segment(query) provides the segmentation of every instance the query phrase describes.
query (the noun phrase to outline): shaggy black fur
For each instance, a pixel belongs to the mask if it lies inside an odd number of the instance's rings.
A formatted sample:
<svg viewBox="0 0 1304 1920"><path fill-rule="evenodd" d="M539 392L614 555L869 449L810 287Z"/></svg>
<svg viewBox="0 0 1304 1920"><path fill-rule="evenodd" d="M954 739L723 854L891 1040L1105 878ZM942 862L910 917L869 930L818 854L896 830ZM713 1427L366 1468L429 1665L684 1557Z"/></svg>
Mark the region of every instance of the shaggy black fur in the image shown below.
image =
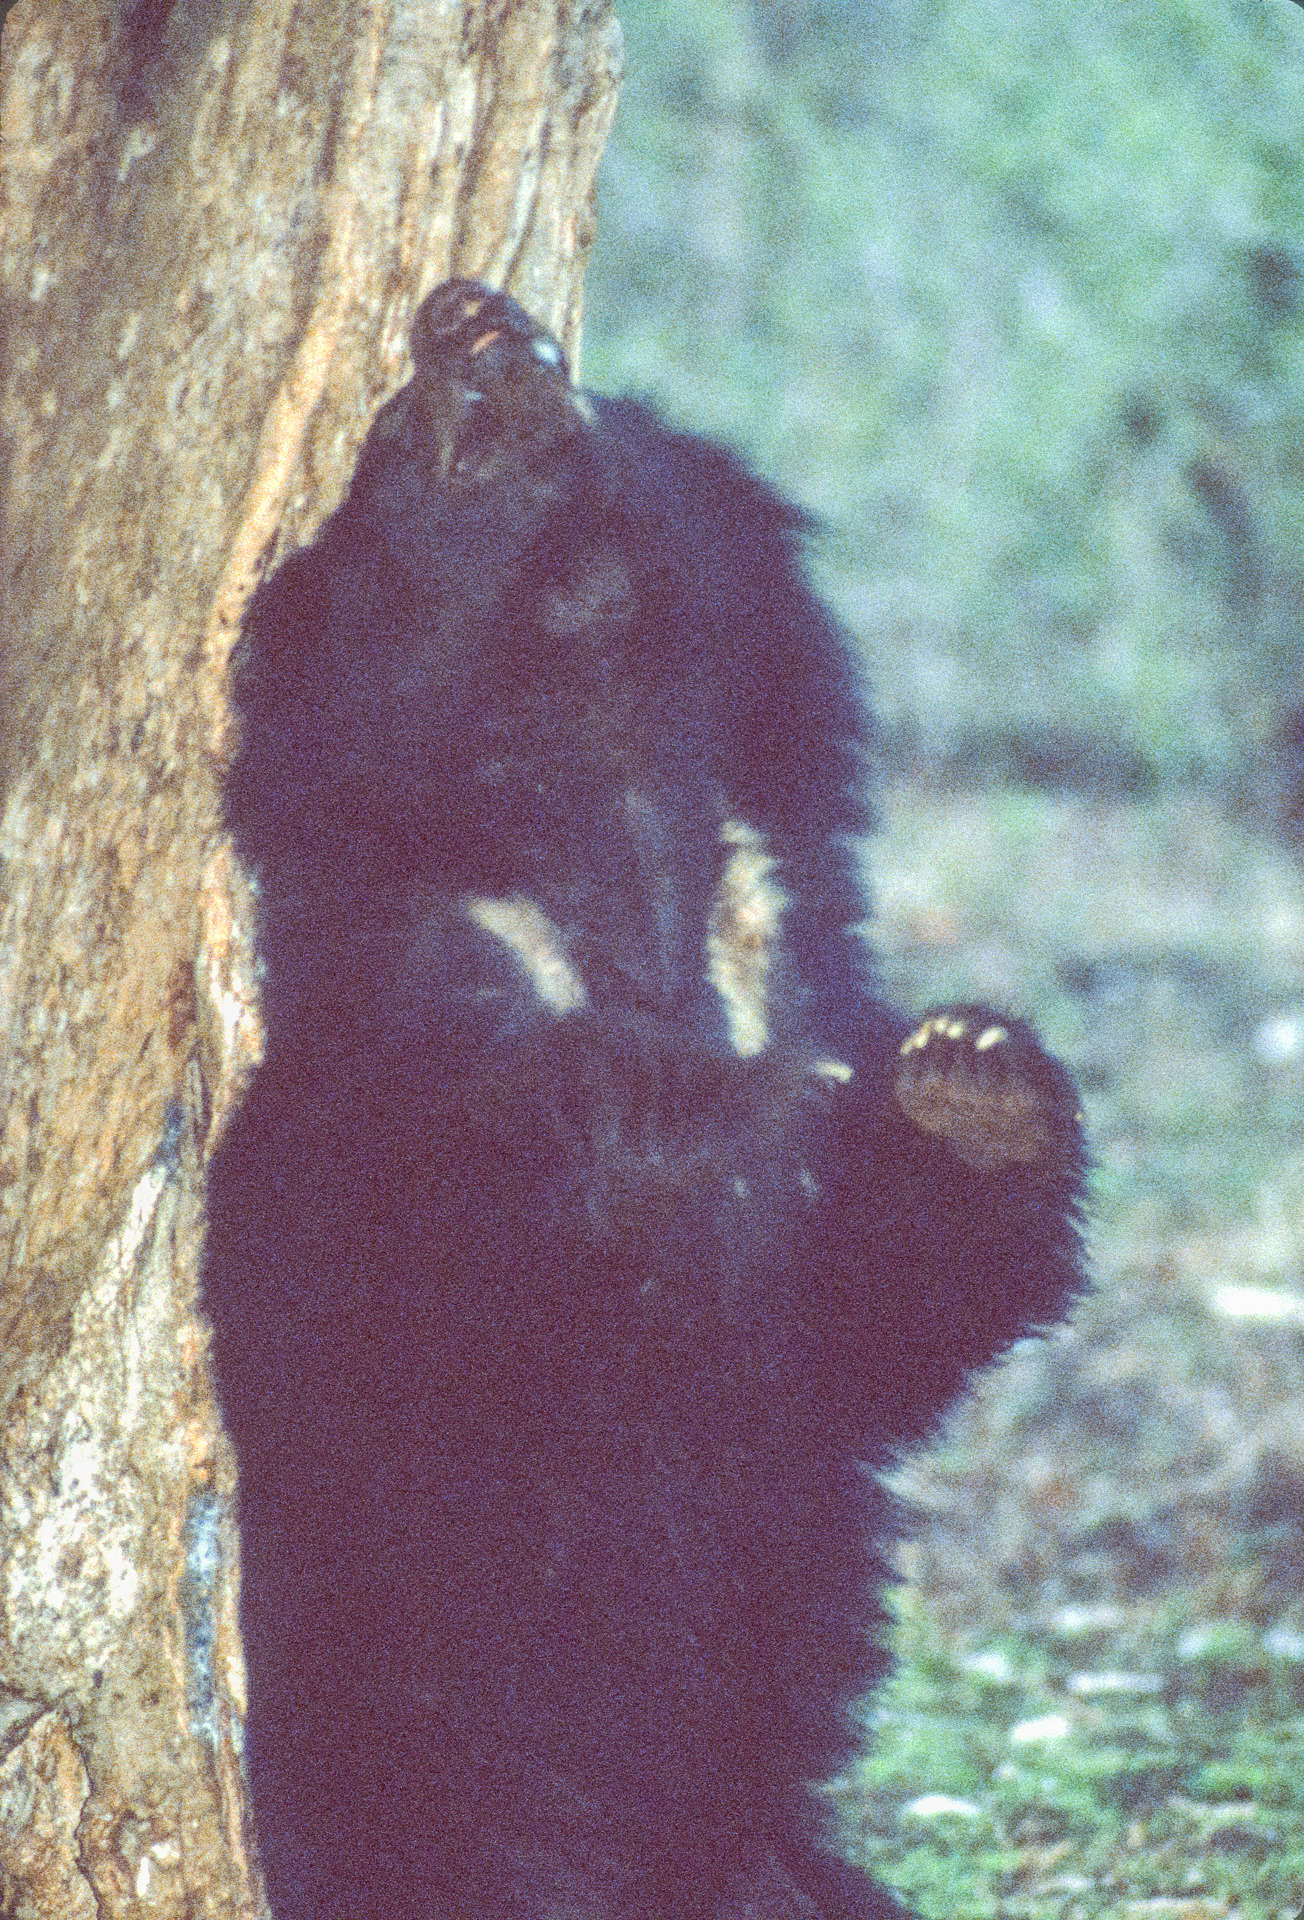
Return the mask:
<svg viewBox="0 0 1304 1920"><path fill-rule="evenodd" d="M454 281L417 314L413 380L377 417L345 505L255 596L237 685L243 737L228 787L228 821L261 887L268 1053L213 1172L206 1293L222 1407L240 1459L249 1777L276 1920L716 1920L759 1909L881 1920L897 1907L831 1850L815 1793L852 1746L843 1710L877 1675L874 1545L887 1526L869 1463L925 1431L973 1367L1061 1305L1076 1283L1080 1138L1073 1086L1023 1026L965 1007L912 1026L879 999L860 934L868 717L847 643L801 578L798 514L721 449L670 432L644 407L581 396L556 345L505 297Z"/></svg>

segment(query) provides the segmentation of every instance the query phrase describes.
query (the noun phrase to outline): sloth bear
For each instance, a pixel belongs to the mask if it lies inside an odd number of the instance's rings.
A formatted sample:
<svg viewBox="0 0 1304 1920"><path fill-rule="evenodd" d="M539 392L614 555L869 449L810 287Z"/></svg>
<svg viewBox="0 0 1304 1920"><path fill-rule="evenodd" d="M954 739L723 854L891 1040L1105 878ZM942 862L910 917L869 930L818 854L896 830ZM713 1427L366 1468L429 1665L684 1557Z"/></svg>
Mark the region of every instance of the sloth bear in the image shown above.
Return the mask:
<svg viewBox="0 0 1304 1920"><path fill-rule="evenodd" d="M581 393L558 344L502 293L454 280L427 298L413 323L413 378L376 417L345 504L254 596L235 682L243 733L227 787L227 821L260 889L267 1053L213 1171L205 1293L220 1402L239 1459L249 1782L275 1920L721 1920L756 1912L883 1920L901 1909L838 1856L817 1791L855 1748L846 1710L882 1671L873 1559L889 1521L871 1466L926 1431L972 1370L1062 1304L1076 1285L1082 1146L1074 1086L1024 1025L972 1005L909 1021L881 999L861 932L869 718L851 645L802 579L800 514L722 449L670 431L644 406Z"/></svg>

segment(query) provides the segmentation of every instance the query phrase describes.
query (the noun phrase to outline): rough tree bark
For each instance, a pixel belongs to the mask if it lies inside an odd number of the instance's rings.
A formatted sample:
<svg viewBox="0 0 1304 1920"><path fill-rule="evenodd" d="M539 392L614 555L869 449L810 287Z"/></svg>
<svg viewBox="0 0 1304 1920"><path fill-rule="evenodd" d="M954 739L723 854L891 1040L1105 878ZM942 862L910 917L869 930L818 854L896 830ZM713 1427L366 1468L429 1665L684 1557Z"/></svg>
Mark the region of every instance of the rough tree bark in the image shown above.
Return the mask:
<svg viewBox="0 0 1304 1920"><path fill-rule="evenodd" d="M224 678L245 599L268 561L309 537L340 496L372 413L404 376L407 324L416 299L449 272L483 273L574 339L596 164L614 106L619 37L602 0L22 0L4 21L0 85L0 664L0 1313L0 1912L12 1920L255 1915L262 1911L237 1764L241 1687L230 1461L213 1408L195 1295L204 1163L259 1045L247 894L219 827L217 787L230 742Z"/></svg>

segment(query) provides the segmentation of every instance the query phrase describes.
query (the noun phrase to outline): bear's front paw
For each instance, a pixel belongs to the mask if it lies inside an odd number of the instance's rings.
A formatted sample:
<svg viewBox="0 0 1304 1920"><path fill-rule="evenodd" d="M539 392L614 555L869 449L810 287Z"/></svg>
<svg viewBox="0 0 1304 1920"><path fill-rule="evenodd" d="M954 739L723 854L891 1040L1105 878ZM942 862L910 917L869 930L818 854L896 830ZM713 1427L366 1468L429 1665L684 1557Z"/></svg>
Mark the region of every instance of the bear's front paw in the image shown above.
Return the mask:
<svg viewBox="0 0 1304 1920"><path fill-rule="evenodd" d="M1028 1025L978 1005L964 1005L931 1011L901 1045L894 1082L896 1102L917 1130L944 1140L960 1160L984 1173L1011 1167L1036 1168L1056 1174L1081 1157L1081 1118L1076 1089L1068 1073L1044 1050Z"/></svg>

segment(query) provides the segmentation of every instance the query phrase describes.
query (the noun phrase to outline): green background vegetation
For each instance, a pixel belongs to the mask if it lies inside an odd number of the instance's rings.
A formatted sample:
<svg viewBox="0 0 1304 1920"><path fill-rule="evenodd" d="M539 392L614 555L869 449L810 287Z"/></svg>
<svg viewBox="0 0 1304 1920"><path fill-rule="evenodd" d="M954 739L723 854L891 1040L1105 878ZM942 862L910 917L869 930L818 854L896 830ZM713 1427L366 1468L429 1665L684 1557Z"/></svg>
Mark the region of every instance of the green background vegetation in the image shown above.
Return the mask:
<svg viewBox="0 0 1304 1920"><path fill-rule="evenodd" d="M1098 1289L1069 1328L1021 1349L974 1392L934 1448L895 1475L907 1512L896 1687L874 1706L873 1753L841 1793L852 1844L936 1920L1155 1913L1187 1920L1287 1920L1304 1905L1304 616L1304 9L1281 0L700 0L619 0L630 77L605 173L587 309L584 373L590 385L653 395L677 422L728 439L814 512L818 578L867 652L883 723L884 829L873 856L884 977L905 1004L981 996L1030 1014L1080 1074L1098 1159L1090 1235Z"/></svg>
<svg viewBox="0 0 1304 1920"><path fill-rule="evenodd" d="M713 1L693 8L638 0L623 6L630 77L603 183L599 239L590 279L586 373L593 385L649 390L686 422L739 443L815 511L830 533L823 561L828 587L870 649L887 724L936 753L1007 755L1021 737L1053 732L1140 775L1246 780L1245 747L1266 737L1282 687L1301 688L1304 336L1304 23L1288 0L1109 0L1081 9L1034 0Z"/></svg>

